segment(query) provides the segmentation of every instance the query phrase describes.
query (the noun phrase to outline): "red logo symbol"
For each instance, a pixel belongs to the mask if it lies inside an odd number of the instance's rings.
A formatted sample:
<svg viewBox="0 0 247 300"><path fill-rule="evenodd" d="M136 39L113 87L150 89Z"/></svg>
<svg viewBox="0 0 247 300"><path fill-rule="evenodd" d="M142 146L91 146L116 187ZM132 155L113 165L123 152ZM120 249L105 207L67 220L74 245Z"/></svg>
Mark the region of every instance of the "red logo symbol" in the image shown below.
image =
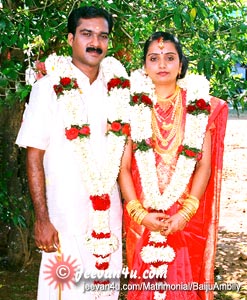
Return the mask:
<svg viewBox="0 0 247 300"><path fill-rule="evenodd" d="M54 282L56 289L59 285L63 291L64 285L67 285L69 289L70 287L70 283L76 284L75 283L74 277L76 270L76 268L80 265L75 265L76 263L76 259L75 259L70 262L71 255L65 260L64 259L64 255L62 254L63 255L58 255L55 257L56 261L52 261L50 258L49 261L52 265L45 265L46 269L47 268L44 272L44 273L49 275L44 279L46 280L50 280L49 285L53 284Z"/></svg>

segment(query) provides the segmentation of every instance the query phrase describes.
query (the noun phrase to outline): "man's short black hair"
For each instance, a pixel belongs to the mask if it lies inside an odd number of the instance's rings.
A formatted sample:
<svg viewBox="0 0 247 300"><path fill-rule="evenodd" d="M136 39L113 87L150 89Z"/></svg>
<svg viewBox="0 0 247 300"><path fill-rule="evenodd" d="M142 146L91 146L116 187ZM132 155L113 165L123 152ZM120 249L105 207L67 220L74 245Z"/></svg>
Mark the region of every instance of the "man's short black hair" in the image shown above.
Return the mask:
<svg viewBox="0 0 247 300"><path fill-rule="evenodd" d="M79 21L82 17L84 19L88 19L100 17L105 19L108 22L109 34L111 33L113 26L113 19L112 15L102 8L98 8L93 6L85 6L73 10L69 16L68 18L68 22L67 26L68 30L68 33L73 33L71 34L75 35L76 29L79 24Z"/></svg>

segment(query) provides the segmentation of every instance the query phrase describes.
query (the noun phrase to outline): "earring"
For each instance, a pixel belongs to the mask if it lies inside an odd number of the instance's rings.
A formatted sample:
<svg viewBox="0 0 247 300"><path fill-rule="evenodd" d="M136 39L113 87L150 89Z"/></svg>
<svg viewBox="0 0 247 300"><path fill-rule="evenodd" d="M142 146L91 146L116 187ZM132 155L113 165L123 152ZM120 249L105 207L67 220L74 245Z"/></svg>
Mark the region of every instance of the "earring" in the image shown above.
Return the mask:
<svg viewBox="0 0 247 300"><path fill-rule="evenodd" d="M143 73L147 78L148 74L146 71L146 69L143 65L142 69Z"/></svg>

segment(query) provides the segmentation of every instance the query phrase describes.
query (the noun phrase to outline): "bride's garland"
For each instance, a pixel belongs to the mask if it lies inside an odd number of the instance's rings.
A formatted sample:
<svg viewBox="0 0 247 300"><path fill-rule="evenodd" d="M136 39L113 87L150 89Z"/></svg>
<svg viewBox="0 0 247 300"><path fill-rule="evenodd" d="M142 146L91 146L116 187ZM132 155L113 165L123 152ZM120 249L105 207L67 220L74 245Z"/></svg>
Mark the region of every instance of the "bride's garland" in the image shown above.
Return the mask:
<svg viewBox="0 0 247 300"><path fill-rule="evenodd" d="M83 87L79 86L77 79L74 74L70 57L52 55L47 58L45 63L47 72L51 76L54 83L54 89L58 100L64 108L64 119L65 135L71 142L77 155L82 179L89 193L93 208L92 231L86 235L85 240L86 245L91 253L96 257L96 262L95 267L99 270L108 270L111 254L117 250L119 245L118 239L110 230L110 217L109 215L111 203L110 195L115 185L120 166L121 158L129 131L128 117L128 106L130 94L129 89L130 83L125 69L119 61L112 57L108 57L103 60L100 67L103 73L103 78L108 90L107 105L108 128L107 133L107 159L103 166L99 168L90 145L90 124L84 123L82 111L85 107L83 96ZM110 283L105 281L95 281L95 283Z"/></svg>
<svg viewBox="0 0 247 300"><path fill-rule="evenodd" d="M170 182L162 194L160 193L156 169L155 156L152 146L152 128L151 123L153 106L158 102L155 93L155 88L150 78L146 76L142 68L133 72L130 77L131 83L131 111L130 115L131 123L131 135L134 145L134 153L139 171L144 198L143 204L145 208L157 211L166 211L183 195L193 172L197 161L201 159L201 151L208 121L208 116L210 109L209 83L203 76L197 75L188 75L185 79L179 80L177 84L186 91L186 100L187 110L184 137L183 142L178 149L179 156L177 162L176 167ZM141 255L143 261L148 264L151 264L151 270L164 279L167 277L167 272L168 264L174 260L175 256L174 250L168 245L164 236L157 232L151 232L149 238L148 244L142 248ZM155 299L160 300L166 298L166 292L156 292L154 294Z"/></svg>

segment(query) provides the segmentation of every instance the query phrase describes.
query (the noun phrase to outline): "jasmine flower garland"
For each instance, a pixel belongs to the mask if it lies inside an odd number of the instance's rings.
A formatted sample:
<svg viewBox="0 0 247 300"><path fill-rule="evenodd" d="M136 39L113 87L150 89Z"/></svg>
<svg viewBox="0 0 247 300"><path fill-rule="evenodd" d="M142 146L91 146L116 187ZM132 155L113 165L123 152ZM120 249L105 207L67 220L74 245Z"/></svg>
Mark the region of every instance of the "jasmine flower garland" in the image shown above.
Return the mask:
<svg viewBox="0 0 247 300"><path fill-rule="evenodd" d="M141 178L142 186L144 194L144 204L145 208L150 208L164 211L170 208L181 196L185 190L197 162L196 157L193 152L200 152L201 150L208 120L208 110L200 109L197 114L191 114L188 110L187 112L183 144L190 152L185 152L180 155L177 163L176 168L170 183L163 193L159 192L158 181L155 164L155 155L150 141L152 138L152 129L151 125L152 107L141 103L131 106L130 118L131 120L131 136L133 141L136 145L135 154L136 159ZM209 86L208 82L203 76L195 75L189 75L183 80L179 80L177 84L187 90L187 105L196 99L204 99L206 105L208 108L209 94ZM133 72L130 77L131 83L131 98L135 95L136 91L140 92L139 81L144 89L143 92L147 96L149 90L149 97L154 105L157 101L154 92L154 86L150 78L145 75L143 70L138 70ZM143 151L137 147L145 141L147 147ZM200 90L199 86L202 86L203 94ZM178 186L177 182L181 183Z"/></svg>
<svg viewBox="0 0 247 300"><path fill-rule="evenodd" d="M124 68L119 61L112 57L108 57L103 60L101 64L105 85L108 89L107 106L108 118L107 147L107 160L103 167L99 167L93 154L90 144L90 124L85 124L81 112L85 109L85 105L83 97L83 86L79 86L75 75L72 68L71 57L58 56L54 54L48 57L45 63L47 72L51 77L54 83L54 89L58 100L64 108L64 125L66 138L70 141L77 156L83 182L88 190L92 204L92 232L88 232L85 237L85 243L89 250L96 258L95 268L99 270L108 270L111 254L117 250L119 246L119 242L117 237L110 232L110 211L111 201L110 196L116 182L120 166L121 158L129 131L129 114L128 110L130 93L128 76ZM110 282L106 282L95 281L95 284L100 283L106 284Z"/></svg>
<svg viewBox="0 0 247 300"><path fill-rule="evenodd" d="M143 68L133 72L130 77L131 83L131 99L130 103L131 109L130 117L131 129L131 137L134 144L134 154L136 159L141 181L144 198L143 204L146 209L150 209L158 211L166 211L182 196L185 191L195 167L196 163L201 157L201 151L208 121L208 115L210 112L209 97L209 84L205 77L197 75L189 75L176 83L186 91L186 106L187 110L184 137L183 141L178 150L179 155L174 173L169 184L161 195L160 193L156 168L155 156L152 145L152 128L151 124L152 108L157 102L154 85L149 77L145 74ZM148 244L142 248L141 253L142 260L146 263L150 265L150 269L158 275L163 274L164 280L167 275L168 264L172 262L176 255L174 249L167 244L167 239L158 232L150 232ZM158 300L162 300L166 298L166 292L154 291L154 299ZM144 99L141 95L145 95Z"/></svg>

